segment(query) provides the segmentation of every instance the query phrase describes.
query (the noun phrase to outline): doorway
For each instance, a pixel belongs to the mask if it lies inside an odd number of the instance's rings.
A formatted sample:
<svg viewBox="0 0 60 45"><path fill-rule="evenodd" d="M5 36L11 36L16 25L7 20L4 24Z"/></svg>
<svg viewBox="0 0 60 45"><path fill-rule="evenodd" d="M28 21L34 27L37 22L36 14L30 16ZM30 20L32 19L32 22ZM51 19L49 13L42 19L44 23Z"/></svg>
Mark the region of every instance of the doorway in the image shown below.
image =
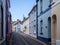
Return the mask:
<svg viewBox="0 0 60 45"><path fill-rule="evenodd" d="M52 18L52 40L55 45L56 43L56 32L57 24L57 20L56 15L53 15Z"/></svg>
<svg viewBox="0 0 60 45"><path fill-rule="evenodd" d="M48 17L48 32L49 42L51 42L51 17Z"/></svg>

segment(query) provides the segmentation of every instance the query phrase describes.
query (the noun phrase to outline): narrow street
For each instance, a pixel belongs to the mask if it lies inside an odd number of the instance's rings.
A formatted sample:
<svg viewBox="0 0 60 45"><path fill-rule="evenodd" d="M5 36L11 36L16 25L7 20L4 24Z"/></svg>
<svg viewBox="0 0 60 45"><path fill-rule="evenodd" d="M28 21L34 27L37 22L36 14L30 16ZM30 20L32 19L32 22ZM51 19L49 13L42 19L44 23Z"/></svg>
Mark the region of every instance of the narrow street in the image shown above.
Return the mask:
<svg viewBox="0 0 60 45"><path fill-rule="evenodd" d="M36 40L38 39L32 38L32 37L25 34L21 32L19 33L13 32L12 37L12 38L11 44L12 43L11 45L44 45L40 42Z"/></svg>

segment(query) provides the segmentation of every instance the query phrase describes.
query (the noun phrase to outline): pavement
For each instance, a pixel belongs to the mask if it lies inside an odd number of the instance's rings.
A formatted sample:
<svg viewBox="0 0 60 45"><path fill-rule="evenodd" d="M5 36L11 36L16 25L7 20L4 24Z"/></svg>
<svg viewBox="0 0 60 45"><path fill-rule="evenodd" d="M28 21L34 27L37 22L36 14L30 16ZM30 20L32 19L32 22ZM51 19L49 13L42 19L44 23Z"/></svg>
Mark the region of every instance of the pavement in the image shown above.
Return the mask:
<svg viewBox="0 0 60 45"><path fill-rule="evenodd" d="M47 44L33 37L23 33L24 32L18 32L20 33L14 32L13 31L10 43L10 45L47 45Z"/></svg>

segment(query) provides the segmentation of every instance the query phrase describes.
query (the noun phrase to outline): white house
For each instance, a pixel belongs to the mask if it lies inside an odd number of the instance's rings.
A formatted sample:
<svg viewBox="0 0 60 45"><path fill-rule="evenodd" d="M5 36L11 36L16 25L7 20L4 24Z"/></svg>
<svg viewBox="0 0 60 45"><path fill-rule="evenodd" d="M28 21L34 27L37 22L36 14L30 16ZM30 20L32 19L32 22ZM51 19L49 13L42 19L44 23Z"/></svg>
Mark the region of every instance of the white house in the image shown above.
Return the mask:
<svg viewBox="0 0 60 45"><path fill-rule="evenodd" d="M17 21L14 23L13 28L15 32L20 32L21 30L21 22L18 18Z"/></svg>
<svg viewBox="0 0 60 45"><path fill-rule="evenodd" d="M52 1L53 0L36 0L37 6L37 22L38 24L37 31L38 29L37 34L37 38L44 41L45 42L51 42L51 10L49 9L51 9L50 5Z"/></svg>
<svg viewBox="0 0 60 45"><path fill-rule="evenodd" d="M15 21L10 22L12 23L12 31L13 33L15 29L14 24L17 22Z"/></svg>
<svg viewBox="0 0 60 45"><path fill-rule="evenodd" d="M28 13L29 17L29 34L34 37L36 38L37 37L36 32L36 5L34 6L33 7L29 14Z"/></svg>

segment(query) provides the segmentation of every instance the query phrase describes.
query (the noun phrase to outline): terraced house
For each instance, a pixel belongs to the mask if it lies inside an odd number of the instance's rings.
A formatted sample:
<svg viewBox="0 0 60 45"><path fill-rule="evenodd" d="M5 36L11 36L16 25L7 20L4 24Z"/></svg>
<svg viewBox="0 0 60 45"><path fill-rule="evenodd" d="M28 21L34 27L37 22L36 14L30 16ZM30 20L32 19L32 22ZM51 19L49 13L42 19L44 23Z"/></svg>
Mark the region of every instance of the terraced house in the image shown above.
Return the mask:
<svg viewBox="0 0 60 45"><path fill-rule="evenodd" d="M18 18L17 21L13 22L12 25L12 31L15 32L20 32L21 30L21 25L22 25L20 20Z"/></svg>
<svg viewBox="0 0 60 45"><path fill-rule="evenodd" d="M34 5L32 9L28 15L29 15L29 34L34 37L37 38L36 29L36 5Z"/></svg>
<svg viewBox="0 0 60 45"><path fill-rule="evenodd" d="M6 44L8 36L8 13L9 15L8 11L9 13L10 4L10 0L0 0L0 45L2 45Z"/></svg>
<svg viewBox="0 0 60 45"><path fill-rule="evenodd" d="M60 43L60 37L59 35L60 33L59 34L60 30L59 32L60 28L59 23L60 25L59 21L60 23L59 19L60 15L59 17L60 12L59 14L60 6L60 0L36 0L37 6L37 13L36 11L37 17L37 31L38 29L37 34L37 38L45 42L51 42L51 45L59 45Z"/></svg>
<svg viewBox="0 0 60 45"><path fill-rule="evenodd" d="M22 32L26 33L24 34L29 34L29 17L25 18L27 17L23 17L22 26Z"/></svg>

